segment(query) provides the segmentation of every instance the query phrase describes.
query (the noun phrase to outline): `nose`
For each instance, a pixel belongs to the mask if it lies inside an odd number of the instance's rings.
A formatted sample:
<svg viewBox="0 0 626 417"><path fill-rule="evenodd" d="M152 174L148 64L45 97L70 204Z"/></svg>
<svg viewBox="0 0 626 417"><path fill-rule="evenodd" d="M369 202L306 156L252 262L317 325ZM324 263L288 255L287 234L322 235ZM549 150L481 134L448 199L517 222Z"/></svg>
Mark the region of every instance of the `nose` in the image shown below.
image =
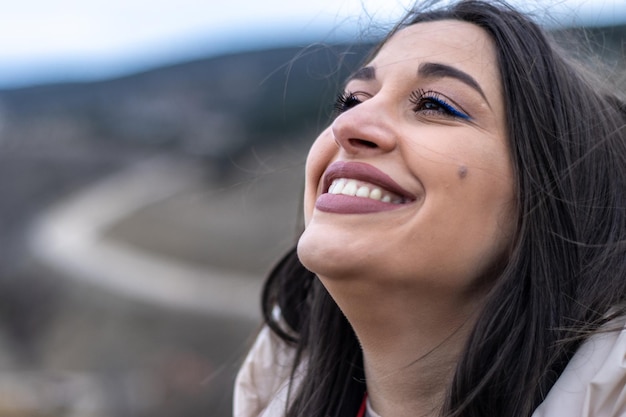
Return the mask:
<svg viewBox="0 0 626 417"><path fill-rule="evenodd" d="M375 98L371 98L339 115L331 125L331 131L337 144L348 154L367 153L380 153L389 152L397 147L397 140L389 107L384 105L384 101L378 102Z"/></svg>

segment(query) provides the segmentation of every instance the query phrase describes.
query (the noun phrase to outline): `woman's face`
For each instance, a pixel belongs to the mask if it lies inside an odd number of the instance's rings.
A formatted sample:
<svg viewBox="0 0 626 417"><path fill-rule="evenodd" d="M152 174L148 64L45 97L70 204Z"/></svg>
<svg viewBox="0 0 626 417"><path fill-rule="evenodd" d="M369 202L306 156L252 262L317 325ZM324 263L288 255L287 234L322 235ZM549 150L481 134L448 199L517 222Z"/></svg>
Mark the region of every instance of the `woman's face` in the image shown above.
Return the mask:
<svg viewBox="0 0 626 417"><path fill-rule="evenodd" d="M336 279L351 278L380 280L387 285L422 285L426 288L464 291L473 288L478 280L486 278L505 257L510 247L515 223L515 190L506 134L501 83L492 41L481 28L465 22L446 20L413 25L398 32L385 44L374 59L347 83L344 94L337 101L338 116L316 140L307 158L304 209L306 227L297 247L302 263L323 278Z"/></svg>

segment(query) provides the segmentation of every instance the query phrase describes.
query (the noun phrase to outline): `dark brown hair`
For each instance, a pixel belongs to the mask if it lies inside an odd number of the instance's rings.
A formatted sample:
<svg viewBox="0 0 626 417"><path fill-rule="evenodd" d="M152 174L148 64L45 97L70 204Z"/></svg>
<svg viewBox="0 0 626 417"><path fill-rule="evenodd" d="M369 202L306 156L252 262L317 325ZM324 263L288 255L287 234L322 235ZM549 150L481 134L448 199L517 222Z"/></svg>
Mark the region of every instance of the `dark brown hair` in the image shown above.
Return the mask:
<svg viewBox="0 0 626 417"><path fill-rule="evenodd" d="M505 268L497 279L459 360L441 415L449 417L529 416L543 400L581 343L613 318L624 314L626 295L626 110L622 100L590 80L560 53L541 28L524 15L503 4L480 1L463 1L440 9L411 12L392 32L420 22L453 19L472 23L484 29L495 43L505 99L508 140L516 179L518 221L514 248ZM351 326L316 277L301 265L294 250L272 271L264 289L263 306L266 323L297 352L296 362L306 356L309 366L304 382L293 394L288 417L339 417L355 415L365 390L361 350ZM271 313L276 306L280 307L282 321L278 323Z"/></svg>

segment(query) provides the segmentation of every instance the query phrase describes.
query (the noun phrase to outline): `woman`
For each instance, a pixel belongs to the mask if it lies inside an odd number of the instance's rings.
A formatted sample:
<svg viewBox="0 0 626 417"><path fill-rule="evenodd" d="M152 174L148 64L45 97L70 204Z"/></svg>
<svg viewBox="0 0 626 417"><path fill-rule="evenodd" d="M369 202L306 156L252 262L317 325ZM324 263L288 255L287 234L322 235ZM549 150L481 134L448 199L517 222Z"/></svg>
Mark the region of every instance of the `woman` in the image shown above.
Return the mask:
<svg viewBox="0 0 626 417"><path fill-rule="evenodd" d="M626 416L626 336L623 332L626 294L626 111L622 101L597 86L561 56L535 24L507 6L465 1L442 9L410 14L380 45L366 64L351 77L336 104L338 115L314 143L307 158L304 206L305 229L296 246L271 273L262 298L266 324L239 374L235 402L235 416L359 416Z"/></svg>

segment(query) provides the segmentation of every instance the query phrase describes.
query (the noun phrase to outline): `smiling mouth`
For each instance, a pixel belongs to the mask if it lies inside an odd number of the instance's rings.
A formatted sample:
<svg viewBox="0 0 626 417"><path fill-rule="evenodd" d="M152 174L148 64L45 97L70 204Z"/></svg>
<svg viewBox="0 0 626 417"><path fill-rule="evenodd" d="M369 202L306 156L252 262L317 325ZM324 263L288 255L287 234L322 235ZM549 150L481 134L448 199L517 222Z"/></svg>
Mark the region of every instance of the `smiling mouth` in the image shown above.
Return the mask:
<svg viewBox="0 0 626 417"><path fill-rule="evenodd" d="M362 214L384 212L398 209L416 201L416 197L402 187L388 175L372 165L360 162L354 162L336 161L327 168L323 180L323 191L317 198L315 205L316 209L325 212L341 214Z"/></svg>
<svg viewBox="0 0 626 417"><path fill-rule="evenodd" d="M351 196L369 199L385 203L396 204L404 204L408 202L408 199L402 196L383 189L375 185L366 182L348 178L338 178L333 180L328 190L328 194Z"/></svg>

